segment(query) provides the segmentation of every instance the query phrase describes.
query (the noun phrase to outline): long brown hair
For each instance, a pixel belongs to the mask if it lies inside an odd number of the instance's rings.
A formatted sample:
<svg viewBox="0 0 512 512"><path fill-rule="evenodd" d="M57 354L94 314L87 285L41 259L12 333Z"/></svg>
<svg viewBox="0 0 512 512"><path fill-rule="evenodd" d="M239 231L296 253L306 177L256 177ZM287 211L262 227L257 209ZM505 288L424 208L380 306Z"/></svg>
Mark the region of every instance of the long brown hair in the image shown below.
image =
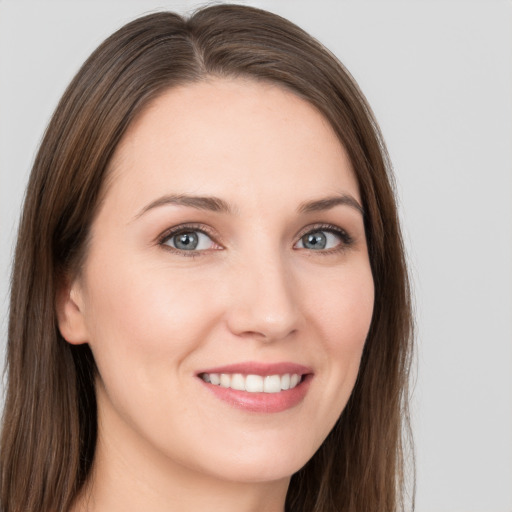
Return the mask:
<svg viewBox="0 0 512 512"><path fill-rule="evenodd" d="M355 388L337 424L312 459L291 480L285 510L296 512L378 512L404 509L405 441L408 437L408 380L412 343L410 292L388 158L381 134L368 104L350 74L321 44L290 22L274 14L246 6L220 5L197 11L189 20L168 12L155 13L133 21L114 33L90 56L66 90L48 126L30 177L20 225L13 270L8 337L8 382L1 441L1 507L4 512L67 511L88 477L93 459L97 432L94 381L95 366L89 347L66 344L57 327L55 304L58 287L64 276L76 274L87 251L89 229L99 205L110 158L130 123L155 97L171 87L204 79L209 76L244 77L279 84L313 104L329 121L349 154L359 183L365 212L365 227L375 288L374 313Z"/></svg>

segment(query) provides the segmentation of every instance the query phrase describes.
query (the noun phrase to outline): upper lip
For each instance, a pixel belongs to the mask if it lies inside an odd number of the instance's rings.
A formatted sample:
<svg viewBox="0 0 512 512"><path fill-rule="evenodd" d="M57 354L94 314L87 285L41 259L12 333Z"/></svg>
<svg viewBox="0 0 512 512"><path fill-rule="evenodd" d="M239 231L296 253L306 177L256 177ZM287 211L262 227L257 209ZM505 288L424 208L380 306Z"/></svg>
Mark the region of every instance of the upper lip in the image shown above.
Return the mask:
<svg viewBox="0 0 512 512"><path fill-rule="evenodd" d="M266 376L273 375L296 374L303 375L313 373L311 368L300 364L288 362L265 363L261 362L250 361L204 369L196 373L199 375L207 373L209 374L216 373L220 374L225 373L233 374L237 373L241 374Z"/></svg>

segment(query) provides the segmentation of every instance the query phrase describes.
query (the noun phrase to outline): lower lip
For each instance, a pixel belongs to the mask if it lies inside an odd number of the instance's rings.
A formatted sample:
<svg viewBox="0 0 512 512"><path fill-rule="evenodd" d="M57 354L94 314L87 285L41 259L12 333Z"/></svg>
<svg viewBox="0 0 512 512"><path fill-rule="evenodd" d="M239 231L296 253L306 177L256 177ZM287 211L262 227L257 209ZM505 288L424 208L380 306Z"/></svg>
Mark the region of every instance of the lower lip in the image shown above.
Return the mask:
<svg viewBox="0 0 512 512"><path fill-rule="evenodd" d="M232 406L249 412L264 413L274 413L281 412L296 406L305 399L313 375L305 375L300 383L292 389L281 391L277 393L265 393L261 392L253 393L221 387L220 385L214 385L201 380L208 390L220 399Z"/></svg>

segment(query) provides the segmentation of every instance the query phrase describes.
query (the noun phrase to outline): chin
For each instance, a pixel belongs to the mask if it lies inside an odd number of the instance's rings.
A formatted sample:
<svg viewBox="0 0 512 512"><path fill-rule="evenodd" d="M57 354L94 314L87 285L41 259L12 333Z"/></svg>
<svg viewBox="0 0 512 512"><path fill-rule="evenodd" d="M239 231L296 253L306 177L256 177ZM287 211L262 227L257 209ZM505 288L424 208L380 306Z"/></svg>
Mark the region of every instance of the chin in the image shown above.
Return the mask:
<svg viewBox="0 0 512 512"><path fill-rule="evenodd" d="M316 452L317 446L305 449L303 442L281 442L276 445L270 446L263 443L253 443L251 447L245 447L245 449L234 449L230 447L229 451L218 454L212 453L209 460L214 464L208 464L207 472L228 481L252 483L277 481L290 478L295 473L301 469Z"/></svg>
<svg viewBox="0 0 512 512"><path fill-rule="evenodd" d="M263 460L241 461L233 461L233 463L225 466L221 475L219 475L217 466L215 476L228 481L240 483L264 483L281 481L290 479L292 475L303 467L309 459L304 457L301 461L289 459L281 453L270 455Z"/></svg>

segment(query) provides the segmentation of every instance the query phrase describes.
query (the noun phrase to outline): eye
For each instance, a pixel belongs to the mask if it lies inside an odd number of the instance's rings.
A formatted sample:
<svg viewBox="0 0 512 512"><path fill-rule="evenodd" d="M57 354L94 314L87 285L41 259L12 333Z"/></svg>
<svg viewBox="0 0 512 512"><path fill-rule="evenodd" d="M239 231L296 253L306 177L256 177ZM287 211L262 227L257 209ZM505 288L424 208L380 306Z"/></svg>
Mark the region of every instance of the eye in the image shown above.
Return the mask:
<svg viewBox="0 0 512 512"><path fill-rule="evenodd" d="M210 236L203 231L198 229L184 228L180 228L167 233L161 241L160 243L173 249L180 251L185 251L189 252L194 251L202 251L219 248L219 246L214 242Z"/></svg>
<svg viewBox="0 0 512 512"><path fill-rule="evenodd" d="M331 227L325 227L321 228L316 228L307 232L300 237L294 248L311 250L316 251L324 251L338 248L342 249L345 248L352 243L352 240L348 234L339 228Z"/></svg>

